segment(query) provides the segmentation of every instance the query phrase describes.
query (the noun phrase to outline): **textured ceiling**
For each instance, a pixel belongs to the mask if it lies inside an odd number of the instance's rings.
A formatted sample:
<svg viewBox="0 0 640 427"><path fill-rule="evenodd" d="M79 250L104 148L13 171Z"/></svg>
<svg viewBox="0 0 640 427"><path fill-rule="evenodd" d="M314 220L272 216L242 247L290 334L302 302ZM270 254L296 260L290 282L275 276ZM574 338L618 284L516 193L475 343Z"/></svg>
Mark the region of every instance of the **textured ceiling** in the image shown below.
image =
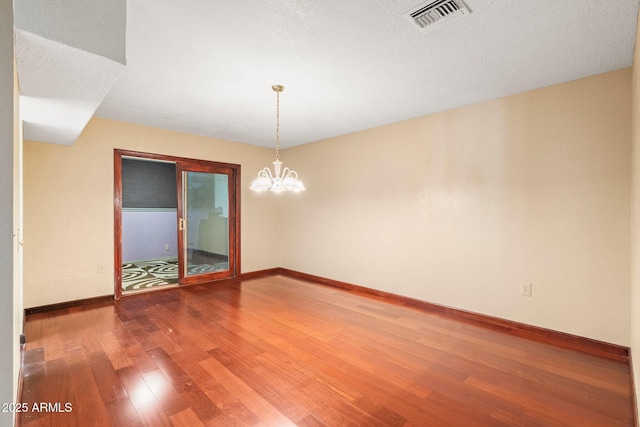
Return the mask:
<svg viewBox="0 0 640 427"><path fill-rule="evenodd" d="M16 57L20 89L20 109L25 139L68 145L74 143L124 68L125 57L126 9L126 0L98 0L64 1L21 0L16 2L14 10Z"/></svg>
<svg viewBox="0 0 640 427"><path fill-rule="evenodd" d="M464 0L473 13L450 22L429 33L421 33L402 14L422 2L411 0L246 0L233 2L220 0L128 0L126 7L126 66L96 111L97 116L265 146L273 146L275 130L275 96L270 86L278 82L286 87L281 96L281 146L292 146L614 70L631 66L639 0Z"/></svg>

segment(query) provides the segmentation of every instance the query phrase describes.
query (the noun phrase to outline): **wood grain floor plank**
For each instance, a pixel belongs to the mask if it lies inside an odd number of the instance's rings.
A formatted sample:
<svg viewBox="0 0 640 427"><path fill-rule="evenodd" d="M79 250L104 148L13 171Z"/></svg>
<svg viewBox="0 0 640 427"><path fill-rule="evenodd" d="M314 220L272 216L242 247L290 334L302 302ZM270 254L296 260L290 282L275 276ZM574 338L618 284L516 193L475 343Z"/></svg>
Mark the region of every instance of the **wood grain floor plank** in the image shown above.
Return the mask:
<svg viewBox="0 0 640 427"><path fill-rule="evenodd" d="M467 426L598 426L630 426L634 422L629 364L525 339L495 328L453 319L374 296L313 284L289 277L271 276L240 282L194 286L132 296L115 303L104 302L30 314L24 323L27 336L22 365L24 403L70 402L72 412L27 412L19 416L18 426L246 426Z"/></svg>
<svg viewBox="0 0 640 427"><path fill-rule="evenodd" d="M44 416L33 419L21 419L21 425L29 427L50 427L51 425L51 419L50 414L44 414Z"/></svg>
<svg viewBox="0 0 640 427"><path fill-rule="evenodd" d="M199 363L217 383L224 385L224 387L234 398L250 392L251 388L242 380L232 372L223 364L218 360L212 357Z"/></svg>
<svg viewBox="0 0 640 427"><path fill-rule="evenodd" d="M106 408L108 412L110 424L114 427L134 427L132 426L140 427L142 424L133 405L127 396L118 400L106 405ZM91 425L91 422L83 421L85 425Z"/></svg>
<svg viewBox="0 0 640 427"><path fill-rule="evenodd" d="M141 374L136 371L134 367L127 367L118 371L118 375L127 393L127 396L137 413L141 423L145 426L171 426L171 422L162 408L158 404L152 391L144 380Z"/></svg>
<svg viewBox="0 0 640 427"><path fill-rule="evenodd" d="M79 358L68 364L70 373L71 387L73 391L73 398L68 402L72 404L73 414L73 418L77 419L79 425L100 425L110 419L115 421L109 416L116 405L118 413L128 413L129 408L128 399L120 394L120 399L114 398L111 403L105 403L103 397L109 389L106 384L98 384L100 376L96 379L89 358ZM124 403L123 406L117 404ZM136 418L131 419L135 422Z"/></svg>
<svg viewBox="0 0 640 427"><path fill-rule="evenodd" d="M101 352L97 352L90 355L88 362L94 378L95 383L100 385L99 390L102 397L102 402L107 404L127 396L127 394L117 374L117 371L114 370L106 354Z"/></svg>
<svg viewBox="0 0 640 427"><path fill-rule="evenodd" d="M241 402L255 414L257 418L259 418L261 424L269 426L280 426L284 427L289 426L293 426L297 425L279 411L260 395L257 393L252 391L251 393L245 394L240 397Z"/></svg>
<svg viewBox="0 0 640 427"><path fill-rule="evenodd" d="M180 412L171 416L170 420L174 427L204 427L204 425L195 413L190 407Z"/></svg>
<svg viewBox="0 0 640 427"><path fill-rule="evenodd" d="M183 400L181 396L175 389L170 382L159 369L158 370L146 372L141 375L155 399L159 407L161 407L168 417L189 408L187 402Z"/></svg>
<svg viewBox="0 0 640 427"><path fill-rule="evenodd" d="M96 335L97 340L113 367L113 370L117 370L132 365L132 363L124 349L116 338L112 332Z"/></svg>

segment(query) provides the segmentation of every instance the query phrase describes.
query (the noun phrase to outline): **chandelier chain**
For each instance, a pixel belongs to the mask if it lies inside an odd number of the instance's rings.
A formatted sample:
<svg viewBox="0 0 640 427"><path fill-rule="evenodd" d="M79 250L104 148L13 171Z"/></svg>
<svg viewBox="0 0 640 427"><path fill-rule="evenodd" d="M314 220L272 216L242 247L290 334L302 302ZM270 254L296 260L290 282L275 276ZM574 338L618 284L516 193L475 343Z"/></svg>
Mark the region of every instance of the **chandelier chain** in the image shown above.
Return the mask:
<svg viewBox="0 0 640 427"><path fill-rule="evenodd" d="M280 91L276 90L277 101L276 116L276 160L278 160L278 162L280 158L279 155L279 117L280 103L279 101Z"/></svg>

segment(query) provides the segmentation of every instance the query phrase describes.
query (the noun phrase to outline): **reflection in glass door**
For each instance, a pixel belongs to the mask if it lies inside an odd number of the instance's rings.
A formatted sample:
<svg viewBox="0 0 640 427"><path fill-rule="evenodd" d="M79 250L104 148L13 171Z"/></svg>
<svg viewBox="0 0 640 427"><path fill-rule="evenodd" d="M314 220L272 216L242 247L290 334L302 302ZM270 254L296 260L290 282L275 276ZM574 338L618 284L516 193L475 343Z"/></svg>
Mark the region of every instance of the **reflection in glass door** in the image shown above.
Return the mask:
<svg viewBox="0 0 640 427"><path fill-rule="evenodd" d="M233 205L230 200L233 194L230 190L229 181L230 171L219 168L185 167L181 171L183 195L180 217L181 250L182 260L181 282L186 284L197 283L228 277L232 277L234 269L233 260L230 255L233 227L230 227L230 216Z"/></svg>

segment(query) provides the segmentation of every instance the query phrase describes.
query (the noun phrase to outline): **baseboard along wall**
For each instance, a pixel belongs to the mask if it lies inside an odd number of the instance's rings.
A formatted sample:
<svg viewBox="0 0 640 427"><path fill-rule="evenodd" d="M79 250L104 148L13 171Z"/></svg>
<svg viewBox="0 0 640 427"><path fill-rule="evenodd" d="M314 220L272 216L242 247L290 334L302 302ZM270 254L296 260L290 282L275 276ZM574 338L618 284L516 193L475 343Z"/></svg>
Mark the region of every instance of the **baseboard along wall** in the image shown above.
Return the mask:
<svg viewBox="0 0 640 427"><path fill-rule="evenodd" d="M279 275L318 284L335 287L348 291L376 297L392 303L404 305L445 317L474 324L512 335L584 353L598 356L617 361L630 362L630 351L628 347L552 330L495 317L445 306L362 286L326 278L284 268L279 267L240 274L240 278L224 279L215 283L226 283L239 280L248 280L270 276ZM59 303L25 309L25 315L39 313L114 300L113 294L85 299Z"/></svg>
<svg viewBox="0 0 640 427"><path fill-rule="evenodd" d="M279 268L278 274L297 279L339 288L368 295L372 295L394 303L400 304L461 321L471 323L512 335L569 349L618 361L629 362L630 349L628 347L552 330L504 319L445 306L374 289L287 269Z"/></svg>

